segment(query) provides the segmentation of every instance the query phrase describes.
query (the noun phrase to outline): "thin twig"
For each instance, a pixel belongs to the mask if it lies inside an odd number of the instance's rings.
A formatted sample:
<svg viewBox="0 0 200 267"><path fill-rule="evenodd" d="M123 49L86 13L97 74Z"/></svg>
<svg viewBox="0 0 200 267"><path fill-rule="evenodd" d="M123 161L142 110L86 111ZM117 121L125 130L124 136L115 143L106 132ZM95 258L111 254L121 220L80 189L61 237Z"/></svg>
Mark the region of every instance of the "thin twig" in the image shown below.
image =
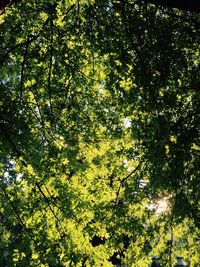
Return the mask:
<svg viewBox="0 0 200 267"><path fill-rule="evenodd" d="M53 115L52 108L52 102L51 87L51 79L52 71L53 55L53 20L51 16L50 23L50 55L49 66L48 81L48 87L49 101L50 105L51 115Z"/></svg>
<svg viewBox="0 0 200 267"><path fill-rule="evenodd" d="M170 267L172 267L172 256L173 242L174 237L173 234L173 223L174 217L172 213L170 220L170 234L171 234L169 246L169 261Z"/></svg>
<svg viewBox="0 0 200 267"><path fill-rule="evenodd" d="M22 42L18 44L17 44L6 51L0 58L0 65L3 64L4 60L8 57L10 53L14 51L16 49L23 46L23 45L27 45L27 40ZM40 30L39 29L39 33L36 35L31 35L29 39L28 44L29 44L38 39L39 38L41 33L48 22L49 20L49 18L47 18L47 19Z"/></svg>
<svg viewBox="0 0 200 267"><path fill-rule="evenodd" d="M37 181L35 184L38 189L38 190L40 193L44 198L51 212L57 221L61 229L64 231L64 230L63 228L60 220L55 213L53 209L49 200L43 191L41 187ZM59 231L60 236L61 238L61 235Z"/></svg>
<svg viewBox="0 0 200 267"><path fill-rule="evenodd" d="M4 195L7 199L10 204L10 205L14 211L15 214L19 222L22 227L27 233L30 239L31 240L32 240L35 246L43 250L46 249L41 245L37 243L33 235L28 228L27 228L20 215L12 200L10 198L6 191L6 190L3 185L0 184L0 187Z"/></svg>
<svg viewBox="0 0 200 267"><path fill-rule="evenodd" d="M123 186L124 182L131 176L139 169L143 162L140 162L132 172L131 172L125 177L120 180L120 184L116 195L115 205L117 205L119 201L119 197L120 191Z"/></svg>
<svg viewBox="0 0 200 267"><path fill-rule="evenodd" d="M0 130L3 134L5 139L8 141L12 148L14 152L15 152L18 157L21 157L22 155L21 151L19 150L12 140L6 129L4 127L0 126Z"/></svg>
<svg viewBox="0 0 200 267"><path fill-rule="evenodd" d="M26 45L24 53L22 65L21 70L21 80L20 95L20 102L22 106L23 87L23 83L25 64L27 56L29 43L29 35L27 38Z"/></svg>

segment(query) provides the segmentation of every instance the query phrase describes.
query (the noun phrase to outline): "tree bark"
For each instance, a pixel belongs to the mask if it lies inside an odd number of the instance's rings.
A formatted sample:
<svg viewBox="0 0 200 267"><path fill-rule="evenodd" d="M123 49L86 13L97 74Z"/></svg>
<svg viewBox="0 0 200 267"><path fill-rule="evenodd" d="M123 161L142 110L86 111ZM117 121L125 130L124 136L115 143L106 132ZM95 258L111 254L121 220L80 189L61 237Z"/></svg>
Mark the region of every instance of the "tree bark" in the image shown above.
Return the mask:
<svg viewBox="0 0 200 267"><path fill-rule="evenodd" d="M0 4L0 10L4 9L6 6L11 5L9 4L13 1L9 0L3 0L5 1L1 1Z"/></svg>
<svg viewBox="0 0 200 267"><path fill-rule="evenodd" d="M0 15L2 15L5 11L6 7L8 7L12 5L16 0L3 0L5 1L0 1Z"/></svg>
<svg viewBox="0 0 200 267"><path fill-rule="evenodd" d="M151 3L157 5L165 6L167 7L176 8L182 10L189 11L200 12L200 1L198 0L189 0L185 1L181 0L142 0L147 3Z"/></svg>

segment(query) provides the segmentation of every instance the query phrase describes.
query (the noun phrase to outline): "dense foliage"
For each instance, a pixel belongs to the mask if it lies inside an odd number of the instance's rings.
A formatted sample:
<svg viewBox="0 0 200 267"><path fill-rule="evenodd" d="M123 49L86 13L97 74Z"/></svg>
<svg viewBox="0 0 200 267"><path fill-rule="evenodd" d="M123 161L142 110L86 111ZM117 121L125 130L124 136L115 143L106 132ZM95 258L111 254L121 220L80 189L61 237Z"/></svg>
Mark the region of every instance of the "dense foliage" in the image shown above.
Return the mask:
<svg viewBox="0 0 200 267"><path fill-rule="evenodd" d="M200 81L200 19L197 13L164 8L134 0L123 1L99 0L84 1L64 0L22 0L17 1L1 12L0 21L0 218L0 266L67 266L92 267L127 266L142 267L147 265L152 255L157 255L164 266L172 266L174 260L173 253L183 256L193 267L198 266L200 242L199 238L200 216L199 204L200 186L200 141L199 137L200 105L199 85Z"/></svg>

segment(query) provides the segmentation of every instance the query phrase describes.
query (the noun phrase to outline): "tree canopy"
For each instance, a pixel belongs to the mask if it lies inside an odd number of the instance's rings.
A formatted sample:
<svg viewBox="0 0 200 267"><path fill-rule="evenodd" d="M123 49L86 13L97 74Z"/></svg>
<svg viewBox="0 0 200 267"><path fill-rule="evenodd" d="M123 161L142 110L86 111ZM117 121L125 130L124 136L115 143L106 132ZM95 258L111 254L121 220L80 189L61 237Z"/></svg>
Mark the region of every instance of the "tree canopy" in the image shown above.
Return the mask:
<svg viewBox="0 0 200 267"><path fill-rule="evenodd" d="M200 81L200 18L198 13L187 10L175 9L135 0L78 0L23 0L19 1L2 1L0 20L0 211L0 266L50 266L102 267L123 266L145 267L150 261L152 255L159 257L163 267L173 266L174 262L173 254L180 255L194 267L199 266L200 190L200 95L199 91Z"/></svg>

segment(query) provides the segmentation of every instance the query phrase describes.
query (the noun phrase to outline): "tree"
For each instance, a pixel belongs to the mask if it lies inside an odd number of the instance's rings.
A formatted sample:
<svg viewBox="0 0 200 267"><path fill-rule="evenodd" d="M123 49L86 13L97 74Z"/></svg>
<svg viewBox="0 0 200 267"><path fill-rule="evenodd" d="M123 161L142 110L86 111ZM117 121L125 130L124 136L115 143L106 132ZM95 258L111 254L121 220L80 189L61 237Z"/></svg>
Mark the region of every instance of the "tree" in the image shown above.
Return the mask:
<svg viewBox="0 0 200 267"><path fill-rule="evenodd" d="M195 2L194 0L189 2L183 1L163 0L165 1L157 0L153 0L147 1L149 0L143 0L148 3L154 3L152 4L163 6L175 8L182 10L191 11L200 12L200 7L196 0Z"/></svg>
<svg viewBox="0 0 200 267"><path fill-rule="evenodd" d="M161 8L136 1L72 1L44 1L15 1L1 17L0 44L0 142L1 146L0 221L2 238L1 247L1 265L18 266L146 266L152 254L159 256L166 267L172 264L172 252L181 253L189 259L188 246L192 252L191 264L198 264L199 203L199 91L199 19L196 13ZM160 203L165 203L165 213L161 211Z"/></svg>

